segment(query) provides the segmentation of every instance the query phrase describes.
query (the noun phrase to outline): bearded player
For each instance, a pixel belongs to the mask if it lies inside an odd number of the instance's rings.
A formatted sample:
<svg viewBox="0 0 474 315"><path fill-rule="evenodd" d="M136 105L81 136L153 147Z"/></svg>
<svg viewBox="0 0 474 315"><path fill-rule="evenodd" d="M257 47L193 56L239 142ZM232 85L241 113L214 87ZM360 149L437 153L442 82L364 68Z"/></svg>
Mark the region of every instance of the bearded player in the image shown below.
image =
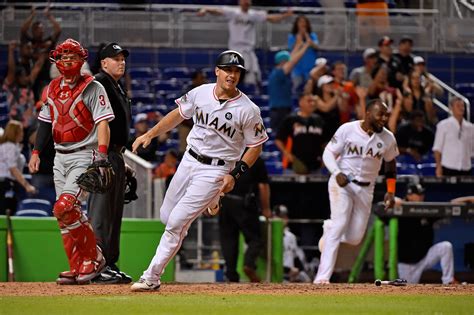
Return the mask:
<svg viewBox="0 0 474 315"><path fill-rule="evenodd" d="M82 47L80 43L72 39L67 39L50 52L50 62L55 63L62 76L55 79L45 88L42 98L43 104L39 116L39 127L34 149L29 164L30 173L38 172L40 162L39 154L52 135L56 153L54 161L54 179L57 199L53 208L53 212L58 221L63 241L63 245L68 259L70 270L61 272L57 280L57 284L87 284L100 273L105 265L105 260L100 250L97 246L93 230L85 214L81 213L81 201L85 200L85 195L76 182L77 177L85 171L89 165L98 160L106 160L109 140L109 129L108 122L114 118L113 112L104 87L91 76L81 75L80 70L88 55L87 50Z"/></svg>
<svg viewBox="0 0 474 315"><path fill-rule="evenodd" d="M379 98L368 103L366 108L365 119L346 123L339 127L335 134L324 150L323 160L331 175L328 185L331 213L330 219L325 221L323 227L323 235L319 242L319 248L321 252L321 259L317 274L314 281L315 284L328 284L336 262L340 242L356 245L360 243L365 233L371 210L375 181L378 175L383 159L385 163L385 173L387 185L387 192L384 199L386 208L393 207L396 182L396 163L395 158L398 154L397 144L394 136L385 126L389 117L386 105Z"/></svg>

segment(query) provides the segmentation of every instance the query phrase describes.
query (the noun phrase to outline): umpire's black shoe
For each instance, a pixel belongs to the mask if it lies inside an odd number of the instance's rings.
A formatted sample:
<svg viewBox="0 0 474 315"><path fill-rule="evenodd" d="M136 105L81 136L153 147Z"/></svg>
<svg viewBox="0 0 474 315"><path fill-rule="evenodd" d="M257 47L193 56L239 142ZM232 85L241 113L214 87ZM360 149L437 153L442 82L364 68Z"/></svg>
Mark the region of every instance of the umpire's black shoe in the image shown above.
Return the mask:
<svg viewBox="0 0 474 315"><path fill-rule="evenodd" d="M118 273L113 270L109 267L108 266L104 268L104 269L98 276L91 281L91 283L96 284L120 284L122 280L122 276Z"/></svg>
<svg viewBox="0 0 474 315"><path fill-rule="evenodd" d="M132 277L125 273L121 271L118 271L118 273L121 277L120 285L121 284L128 284L132 282L133 281Z"/></svg>

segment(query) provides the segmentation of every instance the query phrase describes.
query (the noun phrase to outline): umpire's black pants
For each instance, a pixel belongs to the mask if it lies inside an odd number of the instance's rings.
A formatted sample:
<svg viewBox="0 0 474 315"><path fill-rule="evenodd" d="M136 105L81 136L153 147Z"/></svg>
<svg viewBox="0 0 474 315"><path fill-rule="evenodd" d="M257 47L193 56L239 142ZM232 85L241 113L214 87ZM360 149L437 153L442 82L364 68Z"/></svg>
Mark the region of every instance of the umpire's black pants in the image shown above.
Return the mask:
<svg viewBox="0 0 474 315"><path fill-rule="evenodd" d="M95 233L97 243L101 248L106 259L107 265L114 269L118 268L115 265L119 257L120 235L124 204L125 178L125 165L122 153L109 151L108 158L112 165L115 175L112 182L112 187L107 193L101 194L91 193L88 200L88 214Z"/></svg>
<svg viewBox="0 0 474 315"><path fill-rule="evenodd" d="M220 238L222 251L226 264L225 272L227 279L231 282L239 282L239 275L236 270L239 250L239 231L243 233L247 247L244 258L244 265L256 270L256 261L263 247L260 228L258 210L255 206L245 207L243 198L233 195L227 195L222 200L222 207L219 214L219 220Z"/></svg>

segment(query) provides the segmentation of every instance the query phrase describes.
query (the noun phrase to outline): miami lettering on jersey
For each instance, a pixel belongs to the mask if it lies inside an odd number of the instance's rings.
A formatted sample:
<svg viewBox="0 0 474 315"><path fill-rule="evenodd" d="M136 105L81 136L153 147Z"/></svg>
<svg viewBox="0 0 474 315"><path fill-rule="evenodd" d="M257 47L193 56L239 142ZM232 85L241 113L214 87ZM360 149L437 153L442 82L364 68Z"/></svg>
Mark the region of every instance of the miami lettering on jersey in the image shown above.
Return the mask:
<svg viewBox="0 0 474 315"><path fill-rule="evenodd" d="M226 122L222 123L224 124L219 125L219 119L220 118L216 117L209 122L209 114L202 111L203 110L196 109L195 118L195 124L200 125L204 125L210 127L212 127L223 134L232 139L236 131L235 127L234 129L230 124L228 126Z"/></svg>
<svg viewBox="0 0 474 315"><path fill-rule="evenodd" d="M363 146L359 146L349 144L347 147L347 155L359 155L370 156L377 159L381 160L382 158L382 152L380 151L376 151L374 154L374 150L372 148L368 148L368 150L364 153L366 154L363 153L364 149Z"/></svg>

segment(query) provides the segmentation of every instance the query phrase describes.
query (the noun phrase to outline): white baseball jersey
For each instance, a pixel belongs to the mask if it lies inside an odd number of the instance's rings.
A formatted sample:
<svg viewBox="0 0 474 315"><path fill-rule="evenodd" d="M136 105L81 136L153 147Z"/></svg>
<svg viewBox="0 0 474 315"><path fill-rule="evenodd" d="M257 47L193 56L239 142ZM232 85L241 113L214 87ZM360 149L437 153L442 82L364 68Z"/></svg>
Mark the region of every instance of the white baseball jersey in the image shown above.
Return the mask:
<svg viewBox="0 0 474 315"><path fill-rule="evenodd" d="M229 49L240 51L251 50L255 49L256 39L256 23L266 21L267 15L266 11L260 11L249 9L248 12L243 12L240 7L233 7L231 8L227 7L223 9L224 15L228 20L229 38L228 45Z"/></svg>
<svg viewBox="0 0 474 315"><path fill-rule="evenodd" d="M216 83L202 85L192 90L175 101L179 107L179 111L182 117L186 119L193 118L194 124L187 138L188 147L192 148L196 152L207 157L222 159L226 161L238 161L246 147L255 147L265 142L268 138L260 113L260 109L247 96L241 92L235 97L226 101L221 104L215 93Z"/></svg>
<svg viewBox="0 0 474 315"><path fill-rule="evenodd" d="M326 148L335 154L338 158L337 162L340 169L346 175L352 174L356 180L363 182L369 182L374 183L381 166L382 158L386 161L391 161L399 154L396 140L392 132L385 128L379 133L373 133L370 137L361 127L361 120L346 123L340 126L329 143Z"/></svg>
<svg viewBox="0 0 474 315"><path fill-rule="evenodd" d="M94 128L85 139L79 142L65 143L59 144L55 143L55 149L64 150L71 150L79 148L83 146L95 146L98 140L97 125L100 121L105 120L111 121L115 117L106 92L102 84L94 80L83 91L74 101L75 105L82 100L84 104L89 110L94 121ZM38 119L45 122L55 124L59 115L58 114L55 108L54 118L55 122L51 120L50 106L44 105L41 109ZM48 103L53 105L53 101L48 96ZM70 85L71 90L75 85ZM63 86L64 82L63 80L60 85Z"/></svg>

